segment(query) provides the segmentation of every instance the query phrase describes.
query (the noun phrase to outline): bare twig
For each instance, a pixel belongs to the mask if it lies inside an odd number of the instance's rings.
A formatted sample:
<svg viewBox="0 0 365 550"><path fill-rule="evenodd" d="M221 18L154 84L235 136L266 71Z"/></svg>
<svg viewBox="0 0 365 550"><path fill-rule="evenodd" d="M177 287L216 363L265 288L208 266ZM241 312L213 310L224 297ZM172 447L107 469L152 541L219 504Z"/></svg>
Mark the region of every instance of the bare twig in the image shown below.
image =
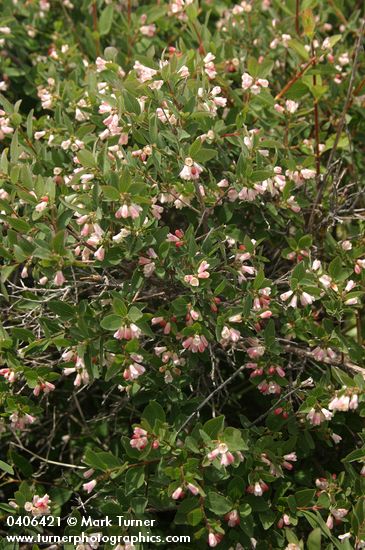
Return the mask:
<svg viewBox="0 0 365 550"><path fill-rule="evenodd" d="M186 420L181 426L178 431L179 434L190 422L196 415L214 396L217 393L230 383L235 377L247 367L243 365L237 369L231 376L218 386L204 399L196 409Z"/></svg>
<svg viewBox="0 0 365 550"><path fill-rule="evenodd" d="M86 468L85 466L81 466L67 463L60 462L51 460L47 458L39 456L39 455L27 449L23 446L12 441L13 442L10 442L11 445L19 448L24 451L28 453L39 460L46 463L68 468L75 469L85 470Z"/></svg>

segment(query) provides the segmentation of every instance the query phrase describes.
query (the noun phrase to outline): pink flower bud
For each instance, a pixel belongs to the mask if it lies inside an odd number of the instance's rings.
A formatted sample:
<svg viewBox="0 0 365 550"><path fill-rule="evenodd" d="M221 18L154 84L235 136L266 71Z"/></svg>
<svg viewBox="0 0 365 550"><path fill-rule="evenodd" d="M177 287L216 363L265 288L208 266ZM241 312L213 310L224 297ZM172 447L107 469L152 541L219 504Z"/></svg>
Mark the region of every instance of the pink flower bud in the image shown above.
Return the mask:
<svg viewBox="0 0 365 550"><path fill-rule="evenodd" d="M199 490L196 486L191 483L189 483L188 482L187 487L189 490L193 495L197 495L199 494Z"/></svg>
<svg viewBox="0 0 365 550"><path fill-rule="evenodd" d="M66 280L61 270L57 271L55 276L54 279L54 284L57 286L62 286L66 281Z"/></svg>
<svg viewBox="0 0 365 550"><path fill-rule="evenodd" d="M83 490L90 494L95 487L97 483L97 481L96 480L92 480L84 484L83 485Z"/></svg>
<svg viewBox="0 0 365 550"><path fill-rule="evenodd" d="M172 494L172 499L176 500L180 499L184 497L184 493L182 487L178 487Z"/></svg>

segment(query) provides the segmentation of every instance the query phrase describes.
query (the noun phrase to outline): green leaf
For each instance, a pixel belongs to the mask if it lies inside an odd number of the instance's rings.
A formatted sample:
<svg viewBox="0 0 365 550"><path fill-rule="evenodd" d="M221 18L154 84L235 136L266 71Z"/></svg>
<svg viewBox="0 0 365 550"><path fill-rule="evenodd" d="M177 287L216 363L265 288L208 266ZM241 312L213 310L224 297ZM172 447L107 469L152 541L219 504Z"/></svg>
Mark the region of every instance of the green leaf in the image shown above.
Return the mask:
<svg viewBox="0 0 365 550"><path fill-rule="evenodd" d="M213 149L206 149L202 148L193 156L194 160L198 162L206 162L216 157L218 153L217 150Z"/></svg>
<svg viewBox="0 0 365 550"><path fill-rule="evenodd" d="M104 185L106 186L101 186L102 191L105 198L110 201L116 201L120 200L120 194L119 190L114 187L110 185Z"/></svg>
<svg viewBox="0 0 365 550"><path fill-rule="evenodd" d="M310 550L320 550L321 548L321 538L322 534L321 533L321 529L318 527L313 530L309 535L307 541L307 549Z"/></svg>
<svg viewBox="0 0 365 550"><path fill-rule="evenodd" d="M272 347L275 342L275 324L273 319L269 319L269 320L265 328L264 333L265 344L267 348L268 348Z"/></svg>
<svg viewBox="0 0 365 550"><path fill-rule="evenodd" d="M20 218L16 218L6 217L6 222L14 229L22 234L27 233L30 231L31 227L26 221Z"/></svg>
<svg viewBox="0 0 365 550"><path fill-rule="evenodd" d="M351 452L343 459L342 458L342 462L348 462L348 463L356 461L361 461L365 460L365 448L361 448L363 449L357 449Z"/></svg>
<svg viewBox="0 0 365 550"><path fill-rule="evenodd" d="M329 274L333 279L337 281L342 271L342 262L340 257L337 257L333 259L329 265L328 270Z"/></svg>
<svg viewBox="0 0 365 550"><path fill-rule="evenodd" d="M113 299L113 308L116 314L122 317L128 316L127 315L128 311L124 301L120 298L117 298L117 297Z"/></svg>
<svg viewBox="0 0 365 550"><path fill-rule="evenodd" d="M224 496L210 490L207 495L205 502L206 507L211 511L216 514L220 516L227 513L232 510L233 506L231 502Z"/></svg>
<svg viewBox="0 0 365 550"><path fill-rule="evenodd" d="M53 300L49 302L48 301L48 306L51 311L63 319L67 320L73 318L75 313L75 308L68 304L60 300Z"/></svg>
<svg viewBox="0 0 365 550"><path fill-rule="evenodd" d="M227 427L224 431L222 439L227 445L230 451L241 451L248 450L248 447L242 436L241 432L239 429L231 427Z"/></svg>
<svg viewBox="0 0 365 550"><path fill-rule="evenodd" d="M301 262L297 264L292 273L292 279L296 279L297 281L301 281L301 279L303 279L306 273L305 267L303 262Z"/></svg>
<svg viewBox="0 0 365 550"><path fill-rule="evenodd" d="M13 467L5 462L4 463L1 459L0 461L0 469L7 473L11 475L15 474L14 473Z"/></svg>
<svg viewBox="0 0 365 550"><path fill-rule="evenodd" d="M109 33L112 25L113 19L113 15L114 9L112 4L109 4L102 12L99 21L99 32L100 36L103 36Z"/></svg>
<svg viewBox="0 0 365 550"><path fill-rule="evenodd" d="M108 330L116 330L122 326L122 319L119 315L111 314L102 319L102 320L100 324L103 329Z"/></svg>
<svg viewBox="0 0 365 550"><path fill-rule="evenodd" d="M132 306L128 312L128 316L130 320L134 323L136 322L143 317L143 313L135 306Z"/></svg>
<svg viewBox="0 0 365 550"><path fill-rule="evenodd" d="M126 471L125 476L125 494L130 495L141 487L144 483L145 479L144 466L139 466L130 468Z"/></svg>
<svg viewBox="0 0 365 550"><path fill-rule="evenodd" d="M139 115L141 111L140 106L136 98L130 93L126 90L123 91L123 96L126 110L130 113L133 113Z"/></svg>
<svg viewBox="0 0 365 550"><path fill-rule="evenodd" d="M203 518L204 518L202 508L198 507L193 510L187 513L187 523L190 525L195 526L202 522Z"/></svg>
<svg viewBox="0 0 365 550"><path fill-rule="evenodd" d="M309 54L302 43L295 39L290 39L288 45L289 43L289 48L293 49L293 50L301 56L304 60L308 60L309 58Z"/></svg>
<svg viewBox="0 0 365 550"><path fill-rule="evenodd" d="M313 500L315 495L316 491L315 489L305 489L295 493L295 497L297 505L297 507L305 507L312 503Z"/></svg>
<svg viewBox="0 0 365 550"><path fill-rule="evenodd" d="M146 420L152 429L154 427L156 420L160 421L163 424L166 420L166 416L164 410L159 403L155 401L151 401L145 408L142 414L142 418Z"/></svg>
<svg viewBox="0 0 365 550"><path fill-rule="evenodd" d="M3 266L1 267L0 272L1 281L2 283L6 282L6 281L12 273L17 267L16 263L15 265L11 265Z"/></svg>
<svg viewBox="0 0 365 550"><path fill-rule="evenodd" d="M259 513L260 520L264 529L265 530L267 530L271 528L274 523L276 516L275 512L272 511L272 510L269 510Z"/></svg>
<svg viewBox="0 0 365 550"><path fill-rule="evenodd" d="M66 231L62 230L58 232L57 232L53 239L52 244L53 249L57 254L62 255L65 251L64 240L65 242L65 232Z"/></svg>
<svg viewBox="0 0 365 550"><path fill-rule="evenodd" d="M218 435L222 433L224 428L224 425L225 417L222 415L215 418L213 418L209 420L203 425L203 429L206 434L210 436L211 439L217 439Z"/></svg>
<svg viewBox="0 0 365 550"><path fill-rule="evenodd" d="M92 153L92 152L89 151L85 149L78 150L77 157L79 161L82 165L83 166L87 168L95 168L97 165L96 161Z"/></svg>

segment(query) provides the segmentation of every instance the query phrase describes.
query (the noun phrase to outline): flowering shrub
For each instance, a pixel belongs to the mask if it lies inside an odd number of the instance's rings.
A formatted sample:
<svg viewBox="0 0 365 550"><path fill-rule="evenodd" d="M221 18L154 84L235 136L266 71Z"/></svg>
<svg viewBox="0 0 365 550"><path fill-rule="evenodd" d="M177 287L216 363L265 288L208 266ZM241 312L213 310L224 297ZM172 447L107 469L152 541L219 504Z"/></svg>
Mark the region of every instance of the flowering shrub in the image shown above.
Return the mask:
<svg viewBox="0 0 365 550"><path fill-rule="evenodd" d="M365 125L363 25L357 1L244 0L240 3L185 0L165 2L3 0L0 24L1 58L0 164L1 280L2 325L0 334L1 515L63 517L58 533L79 534L81 527L66 527L65 516L149 518L157 521L156 533L190 534L191 541L180 548L265 549L348 549L365 547L365 450L363 424L365 397L362 308L365 262L363 185ZM133 527L103 526L105 535L134 534ZM52 532L46 527L30 525L25 533ZM24 533L16 524L3 532Z"/></svg>

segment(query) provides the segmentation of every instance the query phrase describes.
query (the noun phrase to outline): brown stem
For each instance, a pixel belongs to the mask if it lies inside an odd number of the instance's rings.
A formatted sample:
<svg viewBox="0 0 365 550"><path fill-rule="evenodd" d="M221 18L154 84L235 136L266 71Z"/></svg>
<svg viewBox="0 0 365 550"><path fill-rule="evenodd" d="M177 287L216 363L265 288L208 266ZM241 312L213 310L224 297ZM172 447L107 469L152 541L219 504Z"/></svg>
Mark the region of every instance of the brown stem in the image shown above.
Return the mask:
<svg viewBox="0 0 365 550"><path fill-rule="evenodd" d="M100 42L98 34L98 23L97 4L95 0L92 5L93 26L94 34L95 32L95 47L97 56L101 55L100 54Z"/></svg>
<svg viewBox="0 0 365 550"><path fill-rule="evenodd" d="M130 25L131 19L131 0L128 0L127 9L127 14L128 26Z"/></svg>
<svg viewBox="0 0 365 550"><path fill-rule="evenodd" d="M281 98L297 81L311 65L313 65L316 59L316 57L312 57L299 72L296 73L296 74L284 87L276 96L275 99L277 100Z"/></svg>

